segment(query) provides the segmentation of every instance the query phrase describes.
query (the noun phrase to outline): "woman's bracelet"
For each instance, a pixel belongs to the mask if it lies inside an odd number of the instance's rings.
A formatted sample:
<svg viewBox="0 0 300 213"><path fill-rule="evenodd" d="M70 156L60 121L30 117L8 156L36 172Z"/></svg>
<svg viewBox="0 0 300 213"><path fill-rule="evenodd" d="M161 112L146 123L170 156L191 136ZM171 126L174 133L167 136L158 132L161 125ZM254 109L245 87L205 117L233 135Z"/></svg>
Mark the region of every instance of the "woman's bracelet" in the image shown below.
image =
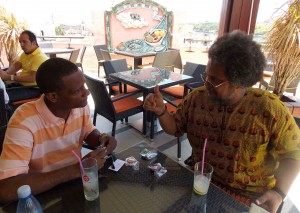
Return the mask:
<svg viewBox="0 0 300 213"><path fill-rule="evenodd" d="M167 111L167 106L165 104L165 109L164 110L161 114L157 115L156 113L156 117L158 117L158 118L163 116Z"/></svg>

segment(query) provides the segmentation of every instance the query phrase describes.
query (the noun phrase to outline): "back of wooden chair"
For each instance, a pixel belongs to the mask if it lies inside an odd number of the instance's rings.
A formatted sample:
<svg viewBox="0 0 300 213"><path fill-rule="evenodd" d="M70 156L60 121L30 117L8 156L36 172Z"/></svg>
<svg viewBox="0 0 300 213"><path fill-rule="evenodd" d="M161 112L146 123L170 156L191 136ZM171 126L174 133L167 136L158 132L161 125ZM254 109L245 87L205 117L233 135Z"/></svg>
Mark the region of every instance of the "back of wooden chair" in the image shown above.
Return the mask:
<svg viewBox="0 0 300 213"><path fill-rule="evenodd" d="M104 60L100 51L102 49L103 50L107 50L108 51L107 45L94 45L93 47L95 51L96 55L98 61Z"/></svg>
<svg viewBox="0 0 300 213"><path fill-rule="evenodd" d="M286 92L293 93L294 97L296 94L297 89L300 79L300 75L298 76L294 79L294 80L289 83L285 91ZM267 91L268 90L272 91L274 89L275 85L275 76L273 73L272 77L271 77L269 82L268 82L263 79L260 81L259 88L261 88L261 85L265 87Z"/></svg>
<svg viewBox="0 0 300 213"><path fill-rule="evenodd" d="M100 49L100 52L104 61L108 61L112 59L111 58L110 54L108 50Z"/></svg>
<svg viewBox="0 0 300 213"><path fill-rule="evenodd" d="M152 66L158 68L163 69L174 70L174 68L177 68L182 69L182 63L180 54L179 50L168 50L170 51L162 52L157 52L154 59Z"/></svg>
<svg viewBox="0 0 300 213"><path fill-rule="evenodd" d="M81 47L79 55L79 61L76 62L76 65L81 68L81 69L83 73L83 58L86 50L86 46L85 45Z"/></svg>
<svg viewBox="0 0 300 213"><path fill-rule="evenodd" d="M77 60L79 55L80 49L76 49L72 51L70 56L69 61L70 61L75 64L76 64Z"/></svg>

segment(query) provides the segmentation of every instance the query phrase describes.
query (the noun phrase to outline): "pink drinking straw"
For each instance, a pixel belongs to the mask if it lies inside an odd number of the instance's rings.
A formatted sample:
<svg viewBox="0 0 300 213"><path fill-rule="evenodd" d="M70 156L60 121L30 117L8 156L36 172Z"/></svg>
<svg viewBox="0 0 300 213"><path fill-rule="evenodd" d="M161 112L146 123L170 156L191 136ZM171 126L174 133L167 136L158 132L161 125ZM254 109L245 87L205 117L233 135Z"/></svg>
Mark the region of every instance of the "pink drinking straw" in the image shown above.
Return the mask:
<svg viewBox="0 0 300 213"><path fill-rule="evenodd" d="M80 165L83 175L84 176L85 176L85 172L83 168L82 162L80 158L74 150L72 150L73 155L76 157Z"/></svg>
<svg viewBox="0 0 300 213"><path fill-rule="evenodd" d="M205 151L207 142L207 138L206 137L204 144L202 158L202 169L201 173L202 171L202 175L203 177L204 167Z"/></svg>

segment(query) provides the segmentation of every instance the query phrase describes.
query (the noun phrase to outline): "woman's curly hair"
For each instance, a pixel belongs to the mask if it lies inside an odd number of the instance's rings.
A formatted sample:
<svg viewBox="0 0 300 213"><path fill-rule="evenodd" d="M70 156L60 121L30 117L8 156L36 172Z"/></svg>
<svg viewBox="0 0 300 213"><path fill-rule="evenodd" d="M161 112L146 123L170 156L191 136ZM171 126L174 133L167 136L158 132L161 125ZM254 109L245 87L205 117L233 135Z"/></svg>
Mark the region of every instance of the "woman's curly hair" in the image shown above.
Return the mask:
<svg viewBox="0 0 300 213"><path fill-rule="evenodd" d="M261 79L265 65L265 58L263 53L261 52L260 45L255 42L247 35L240 31L236 30L232 32L227 34L222 37L218 38L216 42L211 46L208 52L208 56L213 60L218 63L225 65L225 74L231 84L238 86L245 87L250 87L257 83Z"/></svg>

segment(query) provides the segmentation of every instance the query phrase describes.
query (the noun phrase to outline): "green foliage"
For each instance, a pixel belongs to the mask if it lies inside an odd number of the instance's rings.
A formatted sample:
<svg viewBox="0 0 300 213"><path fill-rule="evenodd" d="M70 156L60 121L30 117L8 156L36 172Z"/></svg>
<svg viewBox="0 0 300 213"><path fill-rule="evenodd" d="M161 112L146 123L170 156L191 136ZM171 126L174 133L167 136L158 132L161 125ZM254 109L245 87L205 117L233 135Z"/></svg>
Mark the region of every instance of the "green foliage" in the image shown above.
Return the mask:
<svg viewBox="0 0 300 213"><path fill-rule="evenodd" d="M20 22L17 19L13 13L6 11L6 9L5 8L0 6L0 45L4 46L5 52L10 65L14 63L16 61L18 56L19 38L20 33L27 28L27 27L26 23Z"/></svg>
<svg viewBox="0 0 300 213"><path fill-rule="evenodd" d="M65 31L64 30L61 26L56 26L55 29L55 34L58 35L65 35Z"/></svg>
<svg viewBox="0 0 300 213"><path fill-rule="evenodd" d="M270 23L266 22L257 22L255 28L255 34L258 35L263 35L267 33L270 29L271 28Z"/></svg>
<svg viewBox="0 0 300 213"><path fill-rule="evenodd" d="M193 31L200 32L217 32L219 29L219 23L217 22L204 22L202 23L194 24Z"/></svg>

